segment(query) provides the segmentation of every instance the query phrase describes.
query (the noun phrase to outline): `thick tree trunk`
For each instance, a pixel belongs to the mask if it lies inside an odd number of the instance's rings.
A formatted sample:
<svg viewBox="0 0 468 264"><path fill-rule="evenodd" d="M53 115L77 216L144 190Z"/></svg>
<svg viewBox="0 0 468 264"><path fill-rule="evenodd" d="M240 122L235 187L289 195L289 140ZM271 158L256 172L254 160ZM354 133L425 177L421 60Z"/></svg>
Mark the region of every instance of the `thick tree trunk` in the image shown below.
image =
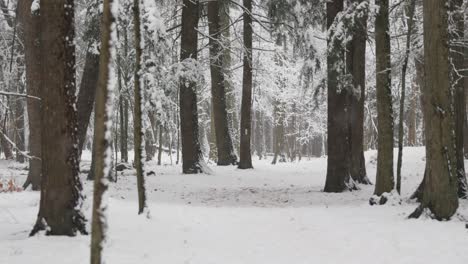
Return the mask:
<svg viewBox="0 0 468 264"><path fill-rule="evenodd" d="M253 83L252 72L252 37L253 33L252 22L252 0L243 0L244 11L243 14L244 31L243 36L244 45L243 70L243 82L242 93L241 114L240 137L240 159L238 167L240 169L248 169L253 168L252 164L251 149L251 140L252 96L252 87Z"/></svg>
<svg viewBox="0 0 468 264"><path fill-rule="evenodd" d="M27 94L36 97L40 97L41 75L40 31L40 17L38 12L31 13L31 1L25 0L18 1L18 17L23 27L25 54L26 78L26 84ZM39 190L41 179L41 101L36 99L26 98L28 118L29 128L29 155L33 157L29 162L29 170L27 179L23 186L24 190L31 184L33 190Z"/></svg>
<svg viewBox="0 0 468 264"><path fill-rule="evenodd" d="M364 149L364 108L366 76L365 67L367 31L367 9L364 16L358 17L353 34L353 37L348 46L347 59L347 69L353 78L353 82L354 92L350 94L349 119L349 123L351 155L350 171L352 179L357 183L366 184L371 184L370 180L368 179L365 166ZM354 0L353 2L360 4L364 0Z"/></svg>
<svg viewBox="0 0 468 264"><path fill-rule="evenodd" d="M102 256L102 252L106 235L107 222L106 215L107 205L103 197L108 187L105 177L109 175L111 167L109 153L110 143L111 139L109 133L111 129L110 120L110 115L112 114L108 108L112 104L110 95L112 87L109 87L111 55L111 38L112 24L114 20L111 10L113 4L113 0L103 0L103 21L102 25L99 76L96 90L95 129L95 139L94 137L96 151L95 162L95 174L92 219L91 254L91 264L99 264L104 263Z"/></svg>
<svg viewBox="0 0 468 264"><path fill-rule="evenodd" d="M211 83L212 87L211 91L212 99L212 113L215 129L217 156L217 165L233 165L237 164L237 157L234 153L233 145L230 133L227 108L226 91L225 83L226 84L224 72L225 67L223 65L226 60L224 57L225 53L221 44L222 38L222 31L220 17L222 4L218 1L212 1L208 3L208 16L210 39L209 38L210 48L210 59Z"/></svg>
<svg viewBox="0 0 468 264"><path fill-rule="evenodd" d="M180 84L180 118L182 149L182 153L183 173L188 174L194 174L202 172L201 160L202 156L199 139L199 132L196 89L197 84L190 80L181 79ZM187 63L195 63L192 61L197 60L198 46L198 34L197 30L199 18L199 1L184 0L182 11L182 23L180 61Z"/></svg>
<svg viewBox="0 0 468 264"><path fill-rule="evenodd" d="M448 7L444 1L423 0L424 24L424 56L425 82L424 93L430 103L427 103L426 122L426 168L421 205L409 217L420 217L423 208L428 208L436 219L441 220L451 218L458 208L456 158L454 131L454 120L452 103L453 95L451 91L450 78L449 47L448 20Z"/></svg>
<svg viewBox="0 0 468 264"><path fill-rule="evenodd" d="M80 210L82 197L81 193L82 187L79 177L79 159L76 145L78 141L76 133L77 125L77 119L75 106L75 87L74 0L42 0L40 12L41 36L41 64L42 72L41 95L43 107L42 112L42 174L40 207L36 224L32 230L31 235L41 230L45 230L50 235L65 235L74 236L77 232L86 233L84 217Z"/></svg>
<svg viewBox="0 0 468 264"><path fill-rule="evenodd" d="M327 125L328 131L328 152L326 181L324 191L327 192L341 192L356 189L356 186L350 175L350 159L351 155L350 140L347 109L348 104L349 92L339 80L340 76L343 74L342 67L344 60L344 52L337 38L332 38L334 28L332 26L338 13L343 10L343 0L335 0L327 3L326 7L327 15L327 27L329 32L329 36L327 42L327 61L328 113L328 121Z"/></svg>
<svg viewBox="0 0 468 264"><path fill-rule="evenodd" d="M392 104L391 81L390 41L389 28L389 0L378 0L379 9L376 17L375 26L376 50L376 87L377 93L378 131L378 143L377 166L376 184L374 193L379 196L386 192L391 192L394 188L393 161L393 113Z"/></svg>

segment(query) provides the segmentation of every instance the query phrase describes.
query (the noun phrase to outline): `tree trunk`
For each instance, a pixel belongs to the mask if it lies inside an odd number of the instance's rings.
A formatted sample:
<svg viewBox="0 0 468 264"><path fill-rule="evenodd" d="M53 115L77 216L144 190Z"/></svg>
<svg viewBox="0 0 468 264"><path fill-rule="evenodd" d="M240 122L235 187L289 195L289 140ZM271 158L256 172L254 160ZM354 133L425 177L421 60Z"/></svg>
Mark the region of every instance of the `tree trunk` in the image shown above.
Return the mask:
<svg viewBox="0 0 468 264"><path fill-rule="evenodd" d="M393 161L393 113L392 104L391 81L390 41L389 28L389 0L378 0L379 9L376 17L375 26L376 50L376 88L377 92L378 136L377 171L376 180L376 184L374 193L379 196L386 192L391 192L394 188Z"/></svg>
<svg viewBox="0 0 468 264"><path fill-rule="evenodd" d="M75 236L77 231L85 234L85 219L80 209L82 198L81 192L82 186L79 177L79 161L77 145L78 141L76 133L77 125L77 119L75 105L75 87L74 4L74 0L42 0L40 12L41 36L41 64L42 72L41 95L43 107L42 112L42 174L40 206L37 221L30 235L44 229L48 235L62 235Z"/></svg>
<svg viewBox="0 0 468 264"><path fill-rule="evenodd" d="M26 84L27 94L36 97L40 97L40 89L42 77L41 72L40 34L41 32L39 12L31 13L31 1L25 0L18 1L18 17L23 27L25 54L26 78ZM29 155L33 157L29 162L29 170L27 179L22 188L25 189L31 184L33 190L40 190L41 174L41 101L36 99L26 98L29 128Z"/></svg>
<svg viewBox="0 0 468 264"><path fill-rule="evenodd" d="M399 194L401 194L401 173L402 163L404 131L403 128L404 116L404 112L406 92L406 75L409 58L410 53L411 41L413 25L413 20L415 8L415 0L411 0L409 4L406 9L407 16L408 18L407 25L406 48L405 55L402 67L401 83L402 83L401 91L400 106L399 114L398 135L398 149L397 172L397 176L396 189Z"/></svg>
<svg viewBox="0 0 468 264"><path fill-rule="evenodd" d="M112 87L109 87L110 75L109 71L111 60L111 38L112 24L114 20L111 10L113 4L113 0L103 0L103 21L102 25L99 76L96 91L95 128L95 136L94 141L96 141L95 172L92 219L91 254L91 264L99 264L104 263L102 256L102 252L106 235L107 221L106 216L107 204L103 197L108 187L107 182L104 177L109 175L112 164L109 155L109 151L111 138L110 137L111 123L110 115L112 114L110 109L112 105L110 94Z"/></svg>
<svg viewBox="0 0 468 264"><path fill-rule="evenodd" d="M348 46L347 59L347 71L352 75L354 92L350 94L349 119L349 124L351 155L350 171L352 179L357 183L366 184L371 184L371 183L367 176L365 165L363 142L364 136L364 108L365 92L366 76L365 67L367 31L367 10L363 11L358 12L365 12L365 15L358 17L356 23L353 33L353 37ZM359 4L363 2L363 0L353 0L354 3Z"/></svg>
<svg viewBox="0 0 468 264"><path fill-rule="evenodd" d="M224 85L226 93L226 103L230 133L233 144L233 149L235 154L240 143L238 138L239 126L239 122L238 111L236 101L236 90L231 83L233 78L231 68L232 61L231 52L231 29L230 8L231 4L230 0L219 0L219 11L221 34L221 38L223 49L223 56L222 54L223 61L222 66L222 70L224 74Z"/></svg>
<svg viewBox="0 0 468 264"><path fill-rule="evenodd" d="M454 131L454 120L452 102L453 96L451 92L450 77L448 21L448 7L444 1L423 0L424 26L424 58L425 80L424 93L430 103L427 103L426 124L426 170L424 180L424 185L421 205L409 217L419 217L424 208L428 208L436 219L441 220L451 218L458 208L456 158Z"/></svg>
<svg viewBox="0 0 468 264"><path fill-rule="evenodd" d="M120 144L121 162L128 162L128 136L127 132L128 122L128 106L127 99L123 96L122 77L122 63L121 56L117 54L118 82L119 90L120 94L119 99L119 108L120 128L119 126L120 132Z"/></svg>
<svg viewBox="0 0 468 264"><path fill-rule="evenodd" d="M355 184L350 175L350 161L351 153L347 111L349 92L339 80L340 76L343 74L342 67L344 60L344 53L339 39L329 37L327 41L327 61L328 113L328 120L327 124L328 132L328 152L326 181L324 191L327 192L341 192L356 189ZM338 13L343 10L343 0L334 0L326 4L327 18L327 26L329 33L333 33L334 28L332 26Z"/></svg>
<svg viewBox="0 0 468 264"><path fill-rule="evenodd" d="M194 174L202 172L201 160L202 156L199 139L199 132L196 89L197 83L191 80L186 80L184 76L180 82L180 119L182 146L182 157L183 173L188 174ZM199 18L199 1L183 0L182 16L181 49L180 58L181 62L192 63L197 60L198 46L198 34L197 30Z"/></svg>
<svg viewBox="0 0 468 264"><path fill-rule="evenodd" d="M99 73L99 52L96 47L99 45L100 29L99 30L101 16L98 11L98 2L97 1L89 8L88 13L90 16L85 35L88 43L84 68L76 105L78 116L78 128L79 152L80 158L82 152L84 143L86 139L87 130L94 104Z"/></svg>
<svg viewBox="0 0 468 264"><path fill-rule="evenodd" d="M210 37L209 41L210 47L210 59L211 83L212 87L211 91L212 99L212 112L215 130L217 154L217 165L225 166L226 165L233 165L237 164L237 157L234 153L234 150L229 128L229 124L226 99L225 74L223 71L225 68L223 65L226 60L224 57L225 53L221 44L222 38L222 31L220 17L222 4L218 1L208 2L208 13L209 31Z"/></svg>
<svg viewBox="0 0 468 264"><path fill-rule="evenodd" d="M140 0L134 0L133 13L134 17L135 51L135 59L136 57L134 73L134 101L135 99L134 108L134 160L137 176L138 202L138 214L142 214L147 208L147 202L145 182L143 144L144 137L142 120L143 96L141 74L141 62L142 52L141 41L140 8Z"/></svg>
<svg viewBox="0 0 468 264"><path fill-rule="evenodd" d="M450 53L451 67L451 82L454 90L455 120L455 140L456 161L458 184L458 196L461 198L467 198L467 180L465 175L464 158L464 126L466 121L465 96L465 90L464 75L467 75L462 71L468 67L466 67L464 55L465 53L465 47L461 44L456 44L463 42L465 25L464 24L463 0L452 0L450 3L451 6L452 18L454 25L450 37L451 43L455 43L449 48L453 51Z"/></svg>
<svg viewBox="0 0 468 264"><path fill-rule="evenodd" d="M240 138L240 159L238 167L240 169L248 169L253 168L252 164L251 149L251 121L252 115L251 111L252 107L252 87L253 83L252 72L252 37L253 33L252 22L252 0L243 0L244 11L243 14L244 31L243 36L244 51L243 60L243 83L242 92L241 115Z"/></svg>

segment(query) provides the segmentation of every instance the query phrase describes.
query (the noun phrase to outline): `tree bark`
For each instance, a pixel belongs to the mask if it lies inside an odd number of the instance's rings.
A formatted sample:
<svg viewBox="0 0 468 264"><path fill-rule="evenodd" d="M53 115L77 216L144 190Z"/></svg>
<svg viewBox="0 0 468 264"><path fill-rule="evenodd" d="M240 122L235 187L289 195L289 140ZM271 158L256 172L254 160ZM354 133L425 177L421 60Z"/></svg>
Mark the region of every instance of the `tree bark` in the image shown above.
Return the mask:
<svg viewBox="0 0 468 264"><path fill-rule="evenodd" d="M244 11L243 14L244 31L243 36L244 51L243 60L243 84L242 91L241 114L240 139L240 159L238 167L240 169L248 169L253 168L252 164L251 149L251 140L252 96L252 87L253 83L252 70L252 37L253 33L252 22L252 0L243 0Z"/></svg>
<svg viewBox="0 0 468 264"><path fill-rule="evenodd" d="M378 143L377 166L376 184L374 193L379 196L386 192L391 192L394 188L393 161L393 113L392 104L391 81L390 41L389 28L389 0L378 0L379 9L376 17L375 26L376 50L376 79L377 101L378 123Z"/></svg>
<svg viewBox="0 0 468 264"><path fill-rule="evenodd" d="M142 65L141 64L142 51L141 42L141 32L140 9L140 0L134 0L133 13L134 17L135 51L135 59L136 57L134 73L134 101L135 99L134 108L134 160L137 176L138 202L138 214L142 214L147 208L147 202L145 182L144 167L143 144L144 137L142 120L143 96L141 74Z"/></svg>
<svg viewBox="0 0 468 264"><path fill-rule="evenodd" d="M401 83L402 83L401 91L400 106L399 114L398 135L398 149L397 172L397 176L396 189L399 194L401 194L401 173L402 163L404 131L403 128L403 124L405 119L404 114L406 91L406 75L409 58L410 53L411 41L413 25L413 20L415 8L415 0L411 0L409 4L406 9L407 16L408 18L407 25L406 48L405 55L402 67Z"/></svg>
<svg viewBox="0 0 468 264"><path fill-rule="evenodd" d="M453 97L450 82L449 43L448 24L448 7L444 1L423 0L424 28L424 58L425 80L424 91L427 101L426 124L426 170L423 182L424 186L421 205L409 217L419 217L422 213L424 208L428 208L436 219L441 220L451 218L458 208L457 181L455 139L453 133L455 128L452 103Z"/></svg>
<svg viewBox="0 0 468 264"><path fill-rule="evenodd" d="M463 7L463 0L452 0L450 3L450 10L452 14L452 19L454 26L450 35L450 42L452 43L450 48L451 72L451 82L454 90L455 118L455 141L456 161L458 184L458 196L461 198L466 198L468 190L467 181L465 174L464 157L464 126L466 121L465 90L464 75L467 75L462 71L467 69L464 56L465 52L465 48L462 43L465 35L464 33L465 25Z"/></svg>
<svg viewBox="0 0 468 264"><path fill-rule="evenodd" d="M96 88L99 75L99 52L97 48L100 42L99 38L100 33L99 26L101 17L97 9L98 2L96 1L91 6L88 12L90 19L85 36L88 40L88 45L86 55L84 68L77 101L78 117L78 124L79 154L80 158L86 138L88 124L89 126L90 117L94 107L96 92ZM95 134L94 130L92 148L92 157L90 169L87 176L87 180L93 180L94 178L96 153L94 140Z"/></svg>
<svg viewBox="0 0 468 264"><path fill-rule="evenodd" d="M344 63L344 53L339 39L331 37L335 31L333 24L337 14L343 10L343 0L334 0L326 4L328 36L327 43L327 61L328 117L327 127L328 131L328 152L326 181L324 191L327 192L342 192L346 190L353 190L357 188L350 174L350 160L351 154L349 129L347 109L348 104L349 92L345 86L339 81L339 77L343 74L342 66Z"/></svg>
<svg viewBox="0 0 468 264"><path fill-rule="evenodd" d="M42 79L40 91L43 106L42 111L42 173L40 206L37 221L30 235L44 229L48 235L63 235L74 236L78 231L85 234L85 219L80 209L82 198L81 192L82 186L79 177L79 159L76 145L78 141L76 133L77 125L77 119L75 106L75 63L74 0L42 0L40 12L41 38L41 57Z"/></svg>
<svg viewBox="0 0 468 264"><path fill-rule="evenodd" d="M198 85L193 80L189 80L183 77L180 82L179 90L180 110L180 118L182 149L182 159L183 173L188 174L194 174L202 172L201 160L202 156L199 139L199 132L196 87ZM180 58L181 62L190 63L197 60L198 50L198 33L196 29L198 25L199 17L199 1L183 0L182 17L181 48Z"/></svg>
<svg viewBox="0 0 468 264"><path fill-rule="evenodd" d="M218 1L212 1L208 3L208 17L210 40L209 38L210 50L210 59L211 83L212 87L211 91L212 99L212 112L215 130L217 155L217 165L223 166L228 165L233 165L237 164L237 157L234 153L234 150L229 128L229 122L227 109L225 71L224 73L225 67L223 65L226 60L224 57L225 53L222 46L222 31L220 17L222 4Z"/></svg>
<svg viewBox="0 0 468 264"><path fill-rule="evenodd" d="M107 205L103 197L108 187L105 177L109 174L111 167L111 157L108 156L109 152L111 138L110 133L111 128L110 121L111 110L107 108L112 104L110 95L112 87L109 87L110 76L111 50L111 38L112 24L114 20L111 10L113 4L113 0L103 0L103 20L101 32L101 48L100 53L99 76L96 89L95 120L95 139L94 137L96 151L95 162L95 173L93 202L92 223L91 248L91 264L99 264L104 263L102 256L102 252L107 234L106 235L107 223L106 215Z"/></svg>
<svg viewBox="0 0 468 264"><path fill-rule="evenodd" d="M349 119L350 142L351 152L350 172L353 180L358 183L365 184L371 184L366 173L363 142L364 136L364 108L366 77L366 60L367 20L368 16L366 10L364 15L357 18L355 27L353 31L353 37L348 46L347 59L347 71L352 75L354 92L350 94ZM353 0L353 3L360 4L364 2L363 0Z"/></svg>
<svg viewBox="0 0 468 264"><path fill-rule="evenodd" d="M40 32L40 16L39 12L31 13L31 2L27 0L20 0L18 3L18 18L23 27L25 54L26 78L26 84L27 94L31 96L40 97L40 92L39 94L42 79L41 74ZM33 157L29 162L29 169L27 179L23 186L24 190L31 184L33 190L39 190L41 179L41 101L36 99L26 98L29 128L29 155Z"/></svg>

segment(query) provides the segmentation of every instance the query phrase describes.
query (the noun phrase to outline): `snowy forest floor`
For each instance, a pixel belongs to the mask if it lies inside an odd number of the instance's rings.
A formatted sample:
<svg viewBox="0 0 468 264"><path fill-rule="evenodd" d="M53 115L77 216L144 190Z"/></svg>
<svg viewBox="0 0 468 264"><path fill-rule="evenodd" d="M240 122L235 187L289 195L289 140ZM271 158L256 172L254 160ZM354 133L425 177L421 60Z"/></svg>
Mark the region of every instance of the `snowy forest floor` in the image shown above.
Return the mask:
<svg viewBox="0 0 468 264"><path fill-rule="evenodd" d="M336 194L322 193L326 174L326 158L304 159L300 162L271 165L270 160L254 160L254 170L239 170L234 167L211 167L215 173L208 175L182 175L180 166L170 165L157 166L152 162L147 166L157 174L147 178L147 185L151 215L150 219L137 215L136 182L133 171L119 172L118 183L111 183L109 207L109 239L105 251L107 263L118 264L169 263L230 264L250 263L254 264L357 263L361 264L372 263L468 263L468 231L463 220L468 216L468 201L462 201L456 217L452 221L440 222L425 217L417 220L408 220L407 216L418 206L414 201L408 201L408 197L421 181L424 168L424 148L405 148L403 159L402 204L389 204L382 206L370 206L368 202L375 186L362 186L359 191ZM66 237L47 237L43 235L28 237L38 212L39 192L25 191L17 193L0 193L0 264L89 263L89 248L90 236ZM27 173L23 165L0 161L0 172L3 177L14 178L18 183L22 183ZM92 197L92 182L85 180L86 175L82 174L86 198L83 209L90 220ZM366 155L367 172L371 181L375 183L376 151L368 151ZM82 162L82 170L89 166L89 152Z"/></svg>

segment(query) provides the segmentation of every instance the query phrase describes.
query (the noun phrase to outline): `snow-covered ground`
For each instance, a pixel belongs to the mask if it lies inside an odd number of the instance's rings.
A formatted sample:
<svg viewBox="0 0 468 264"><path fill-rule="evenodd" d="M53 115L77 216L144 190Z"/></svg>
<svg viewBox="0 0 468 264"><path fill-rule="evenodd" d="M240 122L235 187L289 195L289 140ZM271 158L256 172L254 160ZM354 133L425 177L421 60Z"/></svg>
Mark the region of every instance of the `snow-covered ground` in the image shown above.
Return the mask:
<svg viewBox="0 0 468 264"><path fill-rule="evenodd" d="M251 264L350 263L412 263L468 263L468 231L463 220L468 214L468 202L462 201L458 215L448 222L438 222L427 218L412 220L405 219L417 205L406 199L420 182L424 168L424 148L406 148L404 154L402 195L403 201L401 205L370 206L367 201L373 192L373 186L362 186L360 191L337 194L322 193L326 171L326 158L319 158L293 163L271 165L269 160L254 161L255 169L243 171L232 167L212 167L213 175L182 175L180 166L149 164L149 169L156 171L156 176L150 176L147 181L151 219L137 215L136 182L132 170L119 175L118 182L110 187L109 216L109 241L106 247L107 263L118 264L148 263ZM89 263L89 236L65 237L27 236L37 216L39 192L25 191L18 193L0 193L0 264ZM22 182L27 172L23 170L24 166L3 161L0 165L2 176ZM375 182L376 151L368 151L366 155L367 171L371 180ZM84 210L90 220L92 182L85 182L86 199ZM83 168L90 164L85 158Z"/></svg>

